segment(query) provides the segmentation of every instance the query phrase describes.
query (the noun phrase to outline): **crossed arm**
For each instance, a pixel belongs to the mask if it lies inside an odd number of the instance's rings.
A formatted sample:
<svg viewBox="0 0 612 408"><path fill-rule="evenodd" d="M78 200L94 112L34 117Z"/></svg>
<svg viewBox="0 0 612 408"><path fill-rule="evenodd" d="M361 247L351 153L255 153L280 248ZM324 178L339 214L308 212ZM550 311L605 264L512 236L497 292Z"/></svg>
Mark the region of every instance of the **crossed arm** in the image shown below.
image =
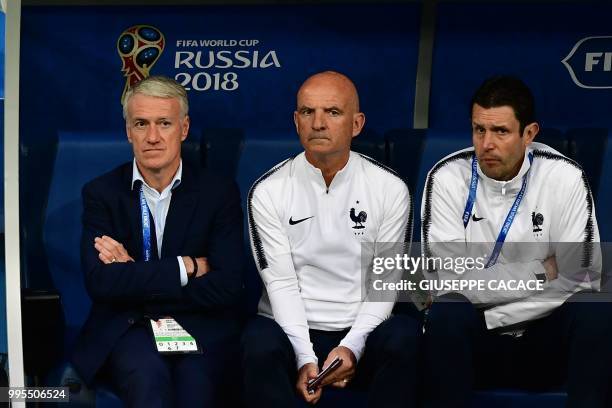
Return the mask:
<svg viewBox="0 0 612 408"><path fill-rule="evenodd" d="M123 244L106 235L94 238L94 247L99 253L98 258L105 264L110 264L116 262L135 262L126 249ZM191 256L182 256L181 259L186 270L187 275L189 278L202 276L208 272L209 268L206 257L193 258L197 261L197 272Z"/></svg>

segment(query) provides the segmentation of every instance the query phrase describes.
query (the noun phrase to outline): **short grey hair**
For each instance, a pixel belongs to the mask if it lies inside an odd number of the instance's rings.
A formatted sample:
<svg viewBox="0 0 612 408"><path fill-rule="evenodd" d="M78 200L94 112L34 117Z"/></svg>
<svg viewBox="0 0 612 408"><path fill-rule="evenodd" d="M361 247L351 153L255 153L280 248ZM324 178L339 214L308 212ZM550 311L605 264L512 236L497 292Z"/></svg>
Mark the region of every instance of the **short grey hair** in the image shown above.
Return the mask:
<svg viewBox="0 0 612 408"><path fill-rule="evenodd" d="M183 86L173 79L163 76L152 76L142 80L128 89L126 92L122 101L123 113L124 119L127 119L128 109L128 103L131 97L137 94L141 94L147 96L163 98L177 98L179 102L182 116L187 116L189 108L188 100L186 91Z"/></svg>

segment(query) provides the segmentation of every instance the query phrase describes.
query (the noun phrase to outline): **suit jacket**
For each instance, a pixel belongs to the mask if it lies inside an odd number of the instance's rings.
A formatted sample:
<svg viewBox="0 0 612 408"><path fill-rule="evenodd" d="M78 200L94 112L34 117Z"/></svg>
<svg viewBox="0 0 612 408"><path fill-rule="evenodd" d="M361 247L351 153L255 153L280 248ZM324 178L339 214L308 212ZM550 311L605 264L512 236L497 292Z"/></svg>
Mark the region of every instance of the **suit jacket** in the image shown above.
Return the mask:
<svg viewBox="0 0 612 408"><path fill-rule="evenodd" d="M242 263L243 259L243 224L239 193L235 183L212 177L201 171L187 167L183 161L182 181L173 191L166 222L160 258L144 262L139 197L139 187L132 188L132 162L123 165L87 183L82 190L84 208L81 247L82 268L85 275L85 284L93 303L89 316L77 340L73 356L73 363L86 382L91 383L113 348L114 344L132 325L144 321L144 316L173 316L203 347L205 352L239 333L239 323L235 307L243 291ZM122 243L135 262L104 264L98 259L98 252L94 247L94 237L107 235ZM181 287L177 256L207 257L210 271L201 277L190 279L186 286Z"/></svg>

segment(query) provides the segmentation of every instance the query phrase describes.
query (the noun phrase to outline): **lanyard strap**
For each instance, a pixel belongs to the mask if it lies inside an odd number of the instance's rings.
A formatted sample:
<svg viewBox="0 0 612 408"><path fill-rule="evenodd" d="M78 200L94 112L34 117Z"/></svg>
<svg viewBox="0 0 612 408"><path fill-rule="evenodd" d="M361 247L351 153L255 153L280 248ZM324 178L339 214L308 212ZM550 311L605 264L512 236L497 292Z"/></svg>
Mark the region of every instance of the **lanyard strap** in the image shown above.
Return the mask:
<svg viewBox="0 0 612 408"><path fill-rule="evenodd" d="M466 204L463 217L464 228L467 228L476 198L476 194L478 183L477 163L477 159L475 154L472 161L472 172L469 190L469 193Z"/></svg>
<svg viewBox="0 0 612 408"><path fill-rule="evenodd" d="M141 185L139 194L140 198L140 206L142 226L143 250L143 257L145 261L149 261L151 258L151 231L149 214L149 210L144 194L142 185Z"/></svg>
<svg viewBox="0 0 612 408"><path fill-rule="evenodd" d="M512 225L525 193L527 184L527 172L523 177L521 189L518 193L508 213L497 238L495 246L484 268L488 268L496 263L501 251L508 233ZM463 217L464 227L466 229L475 202L478 183L477 162L476 156L474 156L472 162L472 174L469 193ZM533 154L529 153L528 157L531 165L533 161Z"/></svg>

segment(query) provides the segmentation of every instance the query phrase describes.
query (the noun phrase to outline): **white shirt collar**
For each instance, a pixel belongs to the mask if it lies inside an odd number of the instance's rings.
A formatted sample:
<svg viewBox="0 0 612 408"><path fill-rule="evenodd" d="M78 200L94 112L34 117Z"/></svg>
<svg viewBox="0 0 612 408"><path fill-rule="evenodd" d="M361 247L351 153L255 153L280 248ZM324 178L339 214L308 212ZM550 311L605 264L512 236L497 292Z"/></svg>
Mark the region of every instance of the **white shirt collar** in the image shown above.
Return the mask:
<svg viewBox="0 0 612 408"><path fill-rule="evenodd" d="M136 163L135 159L133 159L133 171L131 188L133 189L136 181L140 181L146 186L153 190L155 190L147 184L140 172ZM182 158L179 164L179 166L172 180L169 185L171 190L177 187L181 183L182 175ZM168 189L167 186L164 190Z"/></svg>

